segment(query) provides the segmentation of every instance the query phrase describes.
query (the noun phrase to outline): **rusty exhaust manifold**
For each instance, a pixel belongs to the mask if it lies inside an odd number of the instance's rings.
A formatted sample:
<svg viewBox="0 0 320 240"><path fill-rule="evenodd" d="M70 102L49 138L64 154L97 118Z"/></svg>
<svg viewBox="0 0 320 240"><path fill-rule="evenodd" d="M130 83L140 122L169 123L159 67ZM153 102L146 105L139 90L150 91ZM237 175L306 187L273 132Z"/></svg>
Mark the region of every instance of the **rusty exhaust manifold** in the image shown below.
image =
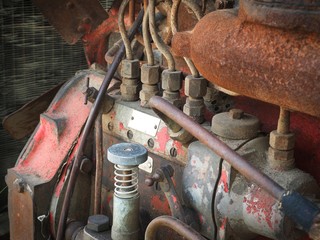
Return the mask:
<svg viewBox="0 0 320 240"><path fill-rule="evenodd" d="M173 52L177 55L191 58L203 76L215 84L228 90L250 97L284 107L289 109L306 113L316 117L320 117L320 40L319 33L306 31L303 23L289 26L285 28L281 25L273 24L277 19L260 19L255 16L250 16L245 5L252 0L243 0L240 4L239 14L234 10L225 10L212 12L199 21L192 32L182 32L174 35L172 43ZM320 1L314 1L314 5L319 7L309 13L314 15L315 10L320 16L319 9ZM301 10L307 17L309 8ZM285 10L283 14L289 14Z"/></svg>

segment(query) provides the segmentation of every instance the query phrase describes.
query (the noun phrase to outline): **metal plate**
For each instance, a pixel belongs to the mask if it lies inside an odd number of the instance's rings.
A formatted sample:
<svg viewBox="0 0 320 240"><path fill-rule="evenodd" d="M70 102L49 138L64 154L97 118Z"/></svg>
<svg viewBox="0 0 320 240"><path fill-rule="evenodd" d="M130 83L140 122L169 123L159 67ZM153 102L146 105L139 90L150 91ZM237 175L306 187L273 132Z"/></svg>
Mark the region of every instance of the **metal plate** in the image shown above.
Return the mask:
<svg viewBox="0 0 320 240"><path fill-rule="evenodd" d="M139 165L139 169L140 169L148 173L152 173L153 169L153 159L149 156L146 162L143 163Z"/></svg>
<svg viewBox="0 0 320 240"><path fill-rule="evenodd" d="M144 113L134 110L133 109L132 114L130 120L128 124L128 127L133 129L144 133L154 137L156 134L158 130L160 122L160 119Z"/></svg>

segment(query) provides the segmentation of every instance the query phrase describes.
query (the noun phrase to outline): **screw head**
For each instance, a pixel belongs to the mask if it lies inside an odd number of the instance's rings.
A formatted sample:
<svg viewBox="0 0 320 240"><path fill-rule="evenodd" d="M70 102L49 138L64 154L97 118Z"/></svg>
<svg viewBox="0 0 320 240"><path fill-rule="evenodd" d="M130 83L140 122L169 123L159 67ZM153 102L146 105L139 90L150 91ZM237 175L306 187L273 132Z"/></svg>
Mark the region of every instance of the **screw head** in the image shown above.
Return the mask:
<svg viewBox="0 0 320 240"><path fill-rule="evenodd" d="M110 229L110 220L108 216L102 215L91 215L93 216L89 216L88 220L87 225L86 227L90 230L98 232L101 232L106 231Z"/></svg>

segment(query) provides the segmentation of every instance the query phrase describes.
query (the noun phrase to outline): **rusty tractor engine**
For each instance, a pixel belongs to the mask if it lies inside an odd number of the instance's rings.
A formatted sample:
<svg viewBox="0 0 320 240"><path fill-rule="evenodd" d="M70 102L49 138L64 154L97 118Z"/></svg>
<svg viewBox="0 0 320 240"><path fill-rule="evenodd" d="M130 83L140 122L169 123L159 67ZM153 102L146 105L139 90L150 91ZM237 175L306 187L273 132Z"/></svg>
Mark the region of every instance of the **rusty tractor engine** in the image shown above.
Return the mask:
<svg viewBox="0 0 320 240"><path fill-rule="evenodd" d="M33 0L35 4L66 41L71 44L82 41L89 68L78 72L59 88L46 111L39 113L40 119L14 167L8 170L6 181L9 191L8 203L11 239L56 239L60 240L109 239L117 240L190 239L234 240L259 239L297 240L320 239L320 70L320 1L290 0L165 0L133 0L109 1L110 9L104 9L97 0Z"/></svg>

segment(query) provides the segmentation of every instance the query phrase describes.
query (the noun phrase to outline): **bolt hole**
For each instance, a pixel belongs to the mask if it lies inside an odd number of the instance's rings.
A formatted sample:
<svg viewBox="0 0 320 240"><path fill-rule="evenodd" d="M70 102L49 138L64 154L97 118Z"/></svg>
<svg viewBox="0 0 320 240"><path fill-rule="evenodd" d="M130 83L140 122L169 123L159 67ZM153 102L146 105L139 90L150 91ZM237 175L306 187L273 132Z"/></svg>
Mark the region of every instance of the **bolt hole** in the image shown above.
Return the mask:
<svg viewBox="0 0 320 240"><path fill-rule="evenodd" d="M230 108L230 104L226 104L225 107L227 110Z"/></svg>
<svg viewBox="0 0 320 240"><path fill-rule="evenodd" d="M217 105L214 109L215 112L218 112L220 109Z"/></svg>
<svg viewBox="0 0 320 240"><path fill-rule="evenodd" d="M157 125L156 126L155 124L154 129L157 129Z"/></svg>
<svg viewBox="0 0 320 240"><path fill-rule="evenodd" d="M130 139L134 138L133 137L133 133L130 129L127 133L127 137Z"/></svg>
<svg viewBox="0 0 320 240"><path fill-rule="evenodd" d="M154 146L154 140L151 138L150 138L147 143L150 148L153 148Z"/></svg>
<svg viewBox="0 0 320 240"><path fill-rule="evenodd" d="M132 115L131 120L134 120L134 117Z"/></svg>
<svg viewBox="0 0 320 240"><path fill-rule="evenodd" d="M217 100L214 100L210 103L213 105L215 105L217 102Z"/></svg>
<svg viewBox="0 0 320 240"><path fill-rule="evenodd" d="M176 157L177 155L177 149L173 147L170 149L170 156L172 157Z"/></svg>

